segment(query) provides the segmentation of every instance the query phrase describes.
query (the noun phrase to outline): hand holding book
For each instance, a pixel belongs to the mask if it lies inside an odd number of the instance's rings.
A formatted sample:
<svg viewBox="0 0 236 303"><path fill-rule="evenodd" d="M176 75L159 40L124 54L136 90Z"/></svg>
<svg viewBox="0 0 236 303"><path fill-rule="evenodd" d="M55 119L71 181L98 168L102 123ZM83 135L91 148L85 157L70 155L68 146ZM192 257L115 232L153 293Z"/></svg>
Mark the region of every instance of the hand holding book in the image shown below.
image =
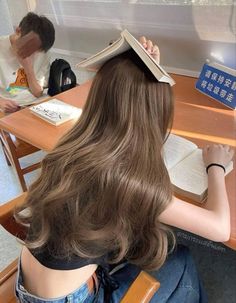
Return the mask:
<svg viewBox="0 0 236 303"><path fill-rule="evenodd" d="M92 71L97 71L104 63L108 61L112 58L131 49L133 49L135 52L143 62L158 81L161 82L169 83L171 86L175 84L175 82L167 72L163 68L159 63L159 50L157 46L153 44L151 40L148 40L144 37L140 37L141 43L132 36L127 30L123 30L120 35L120 38L104 49L98 53L83 61L76 65L81 69L86 69Z"/></svg>
<svg viewBox="0 0 236 303"><path fill-rule="evenodd" d="M148 39L144 36L143 36L141 37L140 37L139 41L146 50L159 65L160 63L160 53L159 49L157 45L153 45L153 42L150 40L146 40Z"/></svg>

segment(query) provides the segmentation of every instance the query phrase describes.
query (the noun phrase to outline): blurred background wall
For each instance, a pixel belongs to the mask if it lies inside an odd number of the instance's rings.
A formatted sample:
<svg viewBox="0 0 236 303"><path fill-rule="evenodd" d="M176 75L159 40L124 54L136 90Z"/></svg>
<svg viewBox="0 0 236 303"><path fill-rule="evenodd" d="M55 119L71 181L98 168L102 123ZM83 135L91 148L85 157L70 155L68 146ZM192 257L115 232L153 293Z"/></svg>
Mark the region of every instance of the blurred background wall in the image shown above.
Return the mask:
<svg viewBox="0 0 236 303"><path fill-rule="evenodd" d="M10 13L8 5L6 0L0 0L0 35L6 35L12 33L13 29L13 24Z"/></svg>
<svg viewBox="0 0 236 303"><path fill-rule="evenodd" d="M52 52L58 57L69 56L74 63L98 51L107 46L110 40L118 38L121 30L126 28L137 37L145 35L158 43L161 51L161 63L166 67L168 71L195 76L197 75L206 59L219 62L229 67L236 69L236 1L231 0L126 0L43 0L0 0L0 18L1 34L8 34L10 29L17 26L22 17L30 10L46 16L54 23L56 30L56 41Z"/></svg>

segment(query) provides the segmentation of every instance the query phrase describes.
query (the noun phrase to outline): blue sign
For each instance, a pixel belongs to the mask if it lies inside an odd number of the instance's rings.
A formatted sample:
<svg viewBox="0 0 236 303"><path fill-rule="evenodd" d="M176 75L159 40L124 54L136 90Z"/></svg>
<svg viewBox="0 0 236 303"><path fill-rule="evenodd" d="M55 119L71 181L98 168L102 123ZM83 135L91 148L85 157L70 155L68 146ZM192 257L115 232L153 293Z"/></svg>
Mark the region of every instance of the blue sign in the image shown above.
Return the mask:
<svg viewBox="0 0 236 303"><path fill-rule="evenodd" d="M204 64L202 71L196 84L196 87L198 90L222 103L227 106L233 109L236 109L236 76L226 72L220 69L220 64L218 68L214 67L208 64Z"/></svg>

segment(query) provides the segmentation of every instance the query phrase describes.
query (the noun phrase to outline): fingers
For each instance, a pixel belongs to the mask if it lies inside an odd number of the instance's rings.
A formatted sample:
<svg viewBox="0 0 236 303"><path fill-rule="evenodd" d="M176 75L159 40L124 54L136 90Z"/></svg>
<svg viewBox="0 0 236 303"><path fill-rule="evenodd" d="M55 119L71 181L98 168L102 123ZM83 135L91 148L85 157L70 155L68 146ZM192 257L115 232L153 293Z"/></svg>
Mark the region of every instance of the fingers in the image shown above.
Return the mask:
<svg viewBox="0 0 236 303"><path fill-rule="evenodd" d="M153 46L154 48L153 43L151 40L147 40L145 36L141 36L143 37L140 37L139 41L143 46L149 53L153 52Z"/></svg>
<svg viewBox="0 0 236 303"><path fill-rule="evenodd" d="M203 148L202 155L206 166L210 164L211 163L218 163L222 165L227 166L228 164L232 159L234 155L234 150L228 145L217 144L213 144L211 145L207 145Z"/></svg>
<svg viewBox="0 0 236 303"><path fill-rule="evenodd" d="M153 44L151 40L147 40L146 45L147 43L147 51L151 53L153 49Z"/></svg>
<svg viewBox="0 0 236 303"><path fill-rule="evenodd" d="M206 154L207 150L208 150L208 146L205 146L202 150L203 155Z"/></svg>
<svg viewBox="0 0 236 303"><path fill-rule="evenodd" d="M209 150L209 147L211 146L207 145L202 149L202 154L203 158L206 158Z"/></svg>
<svg viewBox="0 0 236 303"><path fill-rule="evenodd" d="M157 45L154 45L152 41L147 39L145 36L141 36L143 37L140 37L139 41L147 51L153 58L153 59L157 61L158 64L160 61L160 53L159 49Z"/></svg>
<svg viewBox="0 0 236 303"><path fill-rule="evenodd" d="M158 63L159 65L160 59L160 53L159 49L157 45L154 45L153 48L152 52L152 56Z"/></svg>
<svg viewBox="0 0 236 303"><path fill-rule="evenodd" d="M159 49L157 45L154 45L153 48L153 52L158 53L160 53Z"/></svg>
<svg viewBox="0 0 236 303"><path fill-rule="evenodd" d="M3 110L4 112L9 113L17 111L19 108L19 106L14 101L10 100L6 100L5 102L4 100Z"/></svg>
<svg viewBox="0 0 236 303"><path fill-rule="evenodd" d="M225 151L225 152L230 154L231 156L231 153L233 157L234 153L234 150L228 145L220 145Z"/></svg>
<svg viewBox="0 0 236 303"><path fill-rule="evenodd" d="M20 108L16 107L17 108L10 107L6 107L8 108L5 108L4 112L8 113L12 113L18 110Z"/></svg>
<svg viewBox="0 0 236 303"><path fill-rule="evenodd" d="M207 145L205 146L204 149L209 150L211 148L221 148L225 150L226 151L232 150L230 149L232 148L228 145L221 144L215 143L217 144Z"/></svg>
<svg viewBox="0 0 236 303"><path fill-rule="evenodd" d="M228 145L223 145L223 146L226 151L229 151L230 150L230 146Z"/></svg>
<svg viewBox="0 0 236 303"><path fill-rule="evenodd" d="M234 155L234 151L235 150L231 149L230 148L229 153L231 159L231 161Z"/></svg>
<svg viewBox="0 0 236 303"><path fill-rule="evenodd" d="M234 155L234 149L232 148L228 145L222 145L222 147L228 155L229 161L231 161Z"/></svg>
<svg viewBox="0 0 236 303"><path fill-rule="evenodd" d="M146 41L147 41L145 36L141 36L139 39L139 41L146 49Z"/></svg>

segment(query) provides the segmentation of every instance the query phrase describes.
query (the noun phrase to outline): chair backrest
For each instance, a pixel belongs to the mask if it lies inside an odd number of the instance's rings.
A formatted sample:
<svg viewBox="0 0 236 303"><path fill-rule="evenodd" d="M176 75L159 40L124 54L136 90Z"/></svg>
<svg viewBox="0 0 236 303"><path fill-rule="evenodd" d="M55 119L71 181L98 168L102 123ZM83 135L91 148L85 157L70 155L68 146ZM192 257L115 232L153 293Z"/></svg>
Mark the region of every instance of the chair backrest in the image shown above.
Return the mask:
<svg viewBox="0 0 236 303"><path fill-rule="evenodd" d="M124 296L121 301L121 303L148 303L151 299L156 291L159 289L160 283L147 273L143 271L141 271ZM20 238L24 238L25 233L25 229L15 221L13 216L15 207L23 204L26 197L28 193L24 193L16 198L0 206L0 224L8 231L12 234ZM14 293L14 288L17 270L17 260L15 260L6 268L0 273L0 303L17 303Z"/></svg>
<svg viewBox="0 0 236 303"><path fill-rule="evenodd" d="M130 287L121 301L121 303L148 303L159 288L160 287L160 283L154 278L146 272L142 271L140 273Z"/></svg>
<svg viewBox="0 0 236 303"><path fill-rule="evenodd" d="M24 175L40 167L40 163L38 162L27 166L23 168L21 166L19 159L21 158L39 151L40 150L36 147L31 145L19 139L7 132L2 130L0 130L0 144L2 144L3 151L8 165L10 166L10 165L14 167L16 172L23 191L27 191L27 186L24 177Z"/></svg>
<svg viewBox="0 0 236 303"><path fill-rule="evenodd" d="M17 302L16 298L14 294L14 288L17 270L17 264L18 260L15 260L9 265L1 272L0 273L0 302L5 303L15 303Z"/></svg>

